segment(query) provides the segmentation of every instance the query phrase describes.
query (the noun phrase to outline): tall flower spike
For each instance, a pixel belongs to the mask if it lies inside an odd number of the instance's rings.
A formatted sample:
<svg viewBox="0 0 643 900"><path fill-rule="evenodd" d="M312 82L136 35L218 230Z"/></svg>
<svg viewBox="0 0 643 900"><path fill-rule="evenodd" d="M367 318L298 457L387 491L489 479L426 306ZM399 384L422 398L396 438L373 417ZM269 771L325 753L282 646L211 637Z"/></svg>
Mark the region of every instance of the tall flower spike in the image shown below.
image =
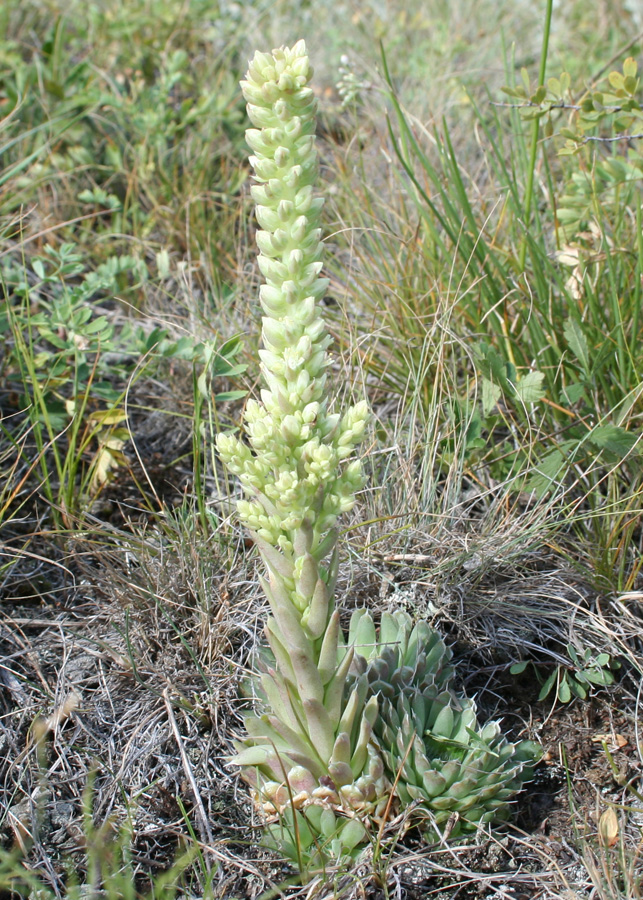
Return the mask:
<svg viewBox="0 0 643 900"><path fill-rule="evenodd" d="M308 551L318 558L333 550L328 536L339 514L350 509L363 480L360 462L341 467L340 462L350 456L363 435L368 416L367 404L361 402L340 418L329 414L326 387L327 350L330 340L318 305L329 283L321 274L323 250L319 215L324 201L313 194L318 168L314 137L316 102L309 82L312 72L303 40L293 47L255 55L242 86L253 128L247 130L247 141L255 153L250 158L257 182L252 188L258 223L259 268L266 279L259 292L263 312L261 371L267 388L261 392L261 403L250 401L246 408L245 429L249 446L231 435L221 435L217 445L222 458L239 478L250 500L239 504L239 514L245 525L265 543L279 550L290 563L302 555L295 545L310 544ZM293 600L303 613L312 597L297 596L291 588ZM277 565L266 556L270 571Z"/></svg>
<svg viewBox="0 0 643 900"><path fill-rule="evenodd" d="M221 434L217 445L221 458L240 480L248 499L238 501L238 512L260 551L268 577L262 581L272 612L266 631L273 658L265 665L258 691L265 699L265 714L247 716L247 732L234 762L241 765L268 813L311 809L306 821L315 834L320 829L319 807L324 807L323 834L334 835L348 819L329 822L333 810L342 808L351 814L373 812L386 805L388 785L371 737L377 713L377 698L367 698L366 676L348 681L353 652L344 650L334 599L337 559L335 522L340 514L351 509L364 479L359 461L346 462L363 436L368 417L367 403L358 403L341 416L329 413L326 386L327 350L330 340L318 305L329 283L321 275L323 250L319 215L324 202L313 194L318 168L314 137L316 102L309 83L312 73L303 40L293 47L255 55L242 86L253 128L246 131L256 183L252 188L258 224L259 267L265 280L259 292L263 313L261 371L265 385L260 402L252 400L246 406L243 438ZM354 825L345 846L357 844Z"/></svg>

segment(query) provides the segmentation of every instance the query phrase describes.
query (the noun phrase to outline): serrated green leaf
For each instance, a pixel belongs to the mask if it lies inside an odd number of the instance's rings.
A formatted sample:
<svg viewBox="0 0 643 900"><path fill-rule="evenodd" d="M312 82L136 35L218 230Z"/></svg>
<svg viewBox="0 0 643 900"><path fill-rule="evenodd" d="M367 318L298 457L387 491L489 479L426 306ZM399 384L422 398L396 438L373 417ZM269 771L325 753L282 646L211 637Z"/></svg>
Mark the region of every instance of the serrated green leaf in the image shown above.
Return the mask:
<svg viewBox="0 0 643 900"><path fill-rule="evenodd" d="M585 385L579 382L571 384L564 388L564 394L568 402L572 405L578 403L580 400L585 399Z"/></svg>
<svg viewBox="0 0 643 900"><path fill-rule="evenodd" d="M625 457L630 453L637 443L639 436L630 432L619 426L610 424L594 428L588 436L589 440L596 448L603 449L620 457Z"/></svg>
<svg viewBox="0 0 643 900"><path fill-rule="evenodd" d="M495 382L502 388L507 388L508 380L515 380L515 370L494 348L482 343L477 349L476 354L477 355L481 374L485 377Z"/></svg>
<svg viewBox="0 0 643 900"><path fill-rule="evenodd" d="M514 390L519 400L525 404L537 402L545 396L545 392L542 388L542 383L544 378L544 374L537 371L526 373L514 386Z"/></svg>
<svg viewBox="0 0 643 900"><path fill-rule="evenodd" d="M565 458L560 450L557 449L552 451L542 458L528 480L526 487L528 491L534 491L540 498L561 480L567 469L567 464Z"/></svg>

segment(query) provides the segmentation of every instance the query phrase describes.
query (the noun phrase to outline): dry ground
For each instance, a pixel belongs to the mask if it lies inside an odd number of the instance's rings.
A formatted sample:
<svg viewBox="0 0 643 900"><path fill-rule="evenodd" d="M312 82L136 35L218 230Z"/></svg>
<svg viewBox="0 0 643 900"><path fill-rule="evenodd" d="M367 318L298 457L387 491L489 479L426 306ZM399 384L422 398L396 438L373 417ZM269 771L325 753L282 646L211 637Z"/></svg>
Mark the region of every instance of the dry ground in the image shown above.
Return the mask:
<svg viewBox="0 0 643 900"><path fill-rule="evenodd" d="M0 837L5 847L22 847L31 865L54 890L62 891L69 859L82 868L86 841L82 822L84 793L92 780L94 822L110 821L113 830L133 815L133 860L141 880L167 866L192 828L212 872L215 898L257 898L293 874L274 855L260 848L260 835L243 782L225 762L243 703L243 676L260 635L264 604L256 587L254 553L233 530L203 538L192 526L151 515L136 498L136 466L142 463L169 509L185 497L186 473L170 465L186 436L175 431L172 447L149 416L130 472L123 469L95 507L94 528L62 542L36 530L33 517L4 536L2 596L0 611ZM377 543L378 553L346 556L338 595L341 607L407 608L429 617L454 646L462 686L476 696L483 716L502 718L508 733L539 739L546 753L533 781L517 801L513 824L491 835L483 833L466 845L427 847L397 822L388 831L399 838L348 876L330 874L305 888L290 887L288 896L422 897L467 898L640 897L637 878L620 887L616 859L620 846L634 863L643 815L640 796L641 754L637 728L643 611L639 597L625 604L597 594L578 572L564 566L552 555L527 555L519 565L484 559L439 583L432 575L431 558L441 551L417 534L403 554ZM583 646L607 649L621 661L615 686L597 691L590 701L556 705L551 697L538 702L539 682L531 665L519 676L508 671L517 658L533 658L540 672L550 671L552 660L564 661L562 646L573 637ZM599 818L610 805L617 811L619 829L611 848L597 838Z"/></svg>

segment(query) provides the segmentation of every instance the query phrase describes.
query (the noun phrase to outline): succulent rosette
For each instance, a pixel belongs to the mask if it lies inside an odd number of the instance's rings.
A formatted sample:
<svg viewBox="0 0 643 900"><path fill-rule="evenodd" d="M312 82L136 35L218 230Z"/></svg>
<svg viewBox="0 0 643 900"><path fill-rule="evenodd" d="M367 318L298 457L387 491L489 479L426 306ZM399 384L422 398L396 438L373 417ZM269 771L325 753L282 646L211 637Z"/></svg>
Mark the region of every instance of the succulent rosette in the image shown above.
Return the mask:
<svg viewBox="0 0 643 900"><path fill-rule="evenodd" d="M389 779L395 783L395 793L401 808L414 806L413 818L429 831L438 830L449 822L449 833L453 836L475 830L479 825L504 820L510 812L509 802L531 776L533 766L540 754L540 748L530 740L512 743L505 738L497 721L479 726L474 702L456 693L451 686L453 668L450 664L452 654L436 631L423 621L414 624L405 613L383 614L378 635L371 616L361 609L352 616L349 640L356 653L352 669L365 674L371 695L378 697L379 712L374 729Z"/></svg>
<svg viewBox="0 0 643 900"><path fill-rule="evenodd" d="M354 652L352 672L361 674L366 673L370 693L393 699L402 691L412 688L421 691L428 684L448 684L452 679L454 670L451 664L452 652L445 644L438 632L421 619L414 623L408 614L402 611L382 613L378 630L369 612L361 609L354 612L351 618L347 644Z"/></svg>
<svg viewBox="0 0 643 900"><path fill-rule="evenodd" d="M448 822L450 836L472 831L482 824L499 822L507 818L510 810L509 802L530 778L533 766L539 755L539 748L529 740L511 744L503 735L497 722L489 722L482 726L477 723L475 704L435 685L420 691L414 689L400 693L396 700L382 699L376 730L388 773L399 773L395 791L403 808L414 804L413 816L428 830L438 830Z"/></svg>

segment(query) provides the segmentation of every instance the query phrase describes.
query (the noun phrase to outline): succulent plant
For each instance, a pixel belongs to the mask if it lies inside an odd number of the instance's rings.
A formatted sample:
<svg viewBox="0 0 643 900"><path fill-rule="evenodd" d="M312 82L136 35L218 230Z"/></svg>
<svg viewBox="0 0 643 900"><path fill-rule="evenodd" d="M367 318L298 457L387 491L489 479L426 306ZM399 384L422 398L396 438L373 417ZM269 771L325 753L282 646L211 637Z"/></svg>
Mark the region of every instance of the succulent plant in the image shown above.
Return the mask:
<svg viewBox="0 0 643 900"><path fill-rule="evenodd" d="M438 632L421 619L414 623L408 614L402 611L382 614L378 631L371 615L364 608L354 612L351 618L347 644L354 650L352 673L366 673L370 693L394 699L401 690L408 690L412 687L422 691L426 683L449 684L455 671L450 663L452 652L445 644Z"/></svg>
<svg viewBox="0 0 643 900"><path fill-rule="evenodd" d="M374 729L389 778L394 784L396 796L402 808L414 805L414 816L428 831L437 830L448 821L451 836L474 830L481 824L503 820L509 814L509 801L530 777L532 768L540 752L538 746L530 741L511 743L504 737L497 721L479 726L474 702L459 695L450 687L453 670L449 663L451 654L437 633L422 621L412 627L409 616L384 614L378 638L371 616L362 610L353 615L350 632L353 636L357 661L352 668L365 673L371 695L379 697L379 713Z"/></svg>
<svg viewBox="0 0 643 900"><path fill-rule="evenodd" d="M362 844L368 839L368 833L362 821L358 817L347 818L338 816L330 809L311 804L304 812L289 808L285 809L278 822L269 825L266 832L266 846L280 851L295 861L302 872L323 870L331 860L338 865L360 853Z"/></svg>
<svg viewBox="0 0 643 900"><path fill-rule="evenodd" d="M258 294L263 311L261 370L265 385L260 399L247 402L242 435L221 434L216 445L224 464L238 476L246 496L237 503L239 516L258 548L268 577L260 579L272 610L265 627L270 653L259 666L258 709L245 716L246 735L238 740L235 758L269 821L268 840L299 862L318 864L352 854L367 838L368 821L381 817L390 804L393 782L399 804L415 802L439 824L452 812L460 813L463 830L502 814L525 769L523 750L503 740L495 723L479 729L473 704L455 695L448 685L452 676L451 654L434 629L401 613L382 616L379 635L371 617L363 611L354 614L347 642L342 634L334 594L338 568L336 520L352 507L364 480L360 460L351 458L369 419L367 404L360 402L341 415L330 412L326 381L329 339L318 304L328 284L320 275L323 252L320 223L322 200L313 196L317 167L314 135L316 102L309 83L312 73L303 40L292 47L255 55L242 85L253 127L246 132L256 181L252 188L258 223L259 267L265 280Z"/></svg>
<svg viewBox="0 0 643 900"><path fill-rule="evenodd" d="M509 801L530 777L532 768L538 754L537 747L528 740L513 744L504 737L497 721L478 726L474 702L457 697L450 689L435 688L399 694L396 702L383 700L376 730L389 775L397 777L396 794L403 807L416 803L414 817L425 818L425 827L431 830L451 819L450 835L474 830L481 824L503 820L509 815Z"/></svg>
<svg viewBox="0 0 643 900"><path fill-rule="evenodd" d="M336 519L352 507L364 479L359 460L348 461L364 432L369 410L363 401L341 415L330 413L326 385L327 349L330 341L318 306L329 282L319 277L322 264L320 217L322 201L312 193L318 169L314 140L316 102L309 82L312 72L303 40L293 47L255 55L242 86L254 128L247 131L256 183L251 190L257 205L259 266L266 280L259 291L263 317L261 369L266 388L261 391L261 401L250 400L245 411L245 438L220 434L217 450L231 472L238 476L248 498L237 503L240 520L246 525L266 566L268 578L261 581L273 612L265 629L274 661L264 666L260 679L265 711L246 717L247 736L240 742L234 762L243 767L267 813L281 814L290 807L303 810L311 806L342 809L352 814L376 811L389 795L382 762L371 739L378 703L363 680L347 690L353 650L340 652L341 634L334 598L338 561Z"/></svg>

